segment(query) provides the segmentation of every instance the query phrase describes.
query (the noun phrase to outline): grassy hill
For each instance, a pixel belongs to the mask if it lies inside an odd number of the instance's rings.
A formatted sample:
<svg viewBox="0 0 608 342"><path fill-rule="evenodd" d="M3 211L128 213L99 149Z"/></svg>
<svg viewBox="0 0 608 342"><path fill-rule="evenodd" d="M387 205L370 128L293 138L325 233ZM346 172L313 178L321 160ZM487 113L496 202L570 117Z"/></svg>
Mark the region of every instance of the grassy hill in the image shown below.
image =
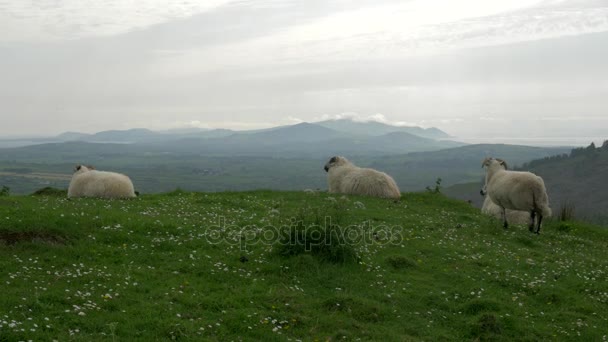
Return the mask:
<svg viewBox="0 0 608 342"><path fill-rule="evenodd" d="M88 199L68 200L61 197L25 196L0 197L0 341L33 340L226 340L383 340L387 341L448 340L572 340L599 341L605 339L608 313L608 261L606 257L608 230L580 223L548 222L540 236L529 234L525 227L516 226L507 231L466 203L429 193L406 193L400 203L371 198L335 196L297 192L188 193L179 191L161 195L145 195L129 202ZM318 237L325 233L332 233L332 245L309 245L309 253L298 243L287 244L279 237ZM348 243L337 244L340 228L350 227ZM311 227L325 222L330 216L332 225L327 229ZM390 236L383 227L394 227Z"/></svg>

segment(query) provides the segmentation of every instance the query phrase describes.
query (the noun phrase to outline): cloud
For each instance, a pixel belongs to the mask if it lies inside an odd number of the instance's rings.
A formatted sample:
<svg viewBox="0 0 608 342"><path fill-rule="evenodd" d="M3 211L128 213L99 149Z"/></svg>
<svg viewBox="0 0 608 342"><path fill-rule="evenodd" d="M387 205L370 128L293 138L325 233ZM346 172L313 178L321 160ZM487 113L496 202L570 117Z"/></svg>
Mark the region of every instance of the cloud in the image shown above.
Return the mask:
<svg viewBox="0 0 608 342"><path fill-rule="evenodd" d="M413 1L332 13L278 29L243 41L233 41L214 46L198 45L158 60L157 69L172 73L207 72L211 70L228 70L270 66L274 67L312 64L373 61L439 54L460 49L504 45L523 42L608 31L608 6L578 6L578 2L569 2L571 6L541 5L539 1L500 2L486 1L444 2L436 0L431 3Z"/></svg>
<svg viewBox="0 0 608 342"><path fill-rule="evenodd" d="M415 122L402 121L396 120L396 121L388 119L384 114L377 113L370 115L364 115L354 112L343 112L345 113L333 114L334 115L325 114L319 117L315 117L312 121L315 122L319 121L336 120L348 119L357 122L377 122L395 126L419 126L422 124Z"/></svg>
<svg viewBox="0 0 608 342"><path fill-rule="evenodd" d="M141 0L135 1L113 0L56 0L24 1L0 0L0 41L8 42L15 41L48 41L85 38L85 37L114 35L148 27L153 25L187 17L228 4L231 0L182 0L178 1L162 0Z"/></svg>
<svg viewBox="0 0 608 342"><path fill-rule="evenodd" d="M162 124L158 126L161 128L165 128L167 127L171 129L176 128L203 128L208 129L212 127L207 123L202 122L199 120L192 120L190 121L177 121L167 124Z"/></svg>

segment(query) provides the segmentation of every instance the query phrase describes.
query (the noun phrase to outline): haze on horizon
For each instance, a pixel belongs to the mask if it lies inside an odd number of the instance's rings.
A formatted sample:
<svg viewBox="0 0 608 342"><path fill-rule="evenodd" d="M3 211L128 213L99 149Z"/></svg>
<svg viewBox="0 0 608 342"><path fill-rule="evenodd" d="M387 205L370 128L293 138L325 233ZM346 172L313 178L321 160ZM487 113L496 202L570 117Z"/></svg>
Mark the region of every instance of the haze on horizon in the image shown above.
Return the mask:
<svg viewBox="0 0 608 342"><path fill-rule="evenodd" d="M147 0L128 2L117 0L60 0L28 1L0 0L0 136L57 134L66 131L94 132L103 130L142 127L152 129L191 127L249 129L334 118L372 119L392 124L437 127L455 136L478 138L503 137L599 137L608 131L608 27L608 2L604 0L515 0L511 1L373 0L234 0L183 1Z"/></svg>

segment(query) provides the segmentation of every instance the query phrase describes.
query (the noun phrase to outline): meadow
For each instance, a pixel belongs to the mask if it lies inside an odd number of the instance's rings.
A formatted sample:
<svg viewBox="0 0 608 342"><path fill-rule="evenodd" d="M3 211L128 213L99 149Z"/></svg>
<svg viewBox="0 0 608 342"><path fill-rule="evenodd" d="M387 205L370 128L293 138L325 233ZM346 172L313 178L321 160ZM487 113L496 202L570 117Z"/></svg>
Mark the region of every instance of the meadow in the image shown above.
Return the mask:
<svg viewBox="0 0 608 342"><path fill-rule="evenodd" d="M608 340L608 230L584 223L548 221L539 236L528 233L527 227L515 226L505 231L499 222L484 216L464 201L452 200L439 193L405 193L399 202L356 196L343 197L322 193L262 191L207 193L177 191L124 201L91 199L69 200L61 196L2 196L0 204L0 341L37 340L56 341L183 340L348 341L555 340L602 341ZM311 246L294 243L293 236L315 240ZM356 232L345 240L337 235L342 230ZM319 243L337 236L330 244Z"/></svg>

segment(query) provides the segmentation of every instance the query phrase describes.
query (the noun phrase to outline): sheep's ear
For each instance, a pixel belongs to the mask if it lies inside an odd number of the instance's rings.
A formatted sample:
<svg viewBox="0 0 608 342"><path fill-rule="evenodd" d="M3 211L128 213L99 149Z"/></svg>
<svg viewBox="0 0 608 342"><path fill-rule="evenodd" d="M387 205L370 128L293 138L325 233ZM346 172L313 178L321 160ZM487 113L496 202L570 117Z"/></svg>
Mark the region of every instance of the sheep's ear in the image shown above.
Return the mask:
<svg viewBox="0 0 608 342"><path fill-rule="evenodd" d="M335 156L331 158L329 162L332 163L336 162L337 161L337 157Z"/></svg>
<svg viewBox="0 0 608 342"><path fill-rule="evenodd" d="M80 170L82 166L81 165L77 165L75 168L75 171L79 171Z"/></svg>
<svg viewBox="0 0 608 342"><path fill-rule="evenodd" d="M482 163L481 166L483 168L489 165L489 163L491 159L492 158L485 158Z"/></svg>
<svg viewBox="0 0 608 342"><path fill-rule="evenodd" d="M499 160L500 165L504 166L505 170L508 170L508 166L506 162L507 161L505 161L501 159L497 159L498 162Z"/></svg>

